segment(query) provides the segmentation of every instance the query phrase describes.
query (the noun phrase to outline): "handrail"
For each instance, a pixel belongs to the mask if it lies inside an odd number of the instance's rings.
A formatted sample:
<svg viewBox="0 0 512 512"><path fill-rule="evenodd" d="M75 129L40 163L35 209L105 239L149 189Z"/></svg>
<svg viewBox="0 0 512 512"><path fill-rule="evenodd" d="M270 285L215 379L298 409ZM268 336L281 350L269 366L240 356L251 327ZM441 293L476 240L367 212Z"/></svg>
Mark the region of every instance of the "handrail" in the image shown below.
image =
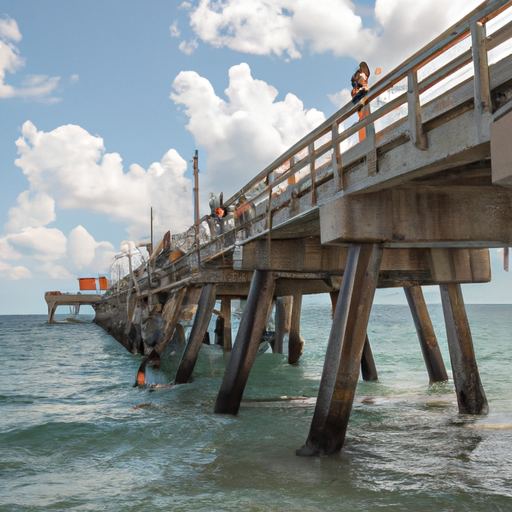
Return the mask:
<svg viewBox="0 0 512 512"><path fill-rule="evenodd" d="M368 102L376 98L407 77L409 72L417 70L452 47L470 34L470 25L473 20L487 22L495 17L512 5L512 0L488 0L476 8L460 21L448 29L430 43L384 77L371 88L366 98ZM239 198L247 193L253 186L267 178L269 174L285 164L288 160L323 136L331 132L333 123L340 124L356 113L361 107L361 103L354 105L350 103L343 107L275 160L223 204L229 206L235 203ZM421 92L430 87L472 60L471 58L463 64L459 63L460 57L456 57L455 64L450 71L450 63L441 68L443 73L430 81L424 80L420 87ZM384 115L381 113L370 118L370 116L357 123L358 130ZM339 138L340 142L348 138L343 131ZM291 177L294 173L289 173L287 177ZM374 114L378 114L381 109L378 109Z"/></svg>
<svg viewBox="0 0 512 512"><path fill-rule="evenodd" d="M348 103L282 154L252 179L224 203L225 207L233 207L244 198L255 206L265 203L265 211L260 211L251 222L243 221L235 224L233 229L212 237L203 244L196 244L187 251L188 256L196 252L199 262L202 249L217 242L228 234L239 231L258 223L265 222L265 228L258 232L260 236L266 233L270 244L272 227L272 204L273 194L281 184L292 179L295 184L295 174L308 168L312 202L311 207L315 205L317 161L329 151L333 152L332 164L334 176L339 171L337 159L342 155L340 144L365 127L369 131L376 121L404 104L408 104L408 112L404 120L408 122L411 140L420 149L426 149L422 122L419 96L473 61L473 75L475 83L475 105L484 112L490 112L489 98L484 95L489 92L487 53L512 37L512 21L495 31L490 37L485 37L485 24L512 6L512 0L487 0L397 67L371 87L364 102L371 102L403 80L408 81L408 90L370 113L351 126L340 132L339 126L358 112L363 107L362 103ZM420 69L468 37L471 44L470 48L418 81L417 74ZM203 217L194 226L202 224L208 217ZM371 136L375 152L374 129ZM223 248L218 254L224 253L228 248ZM246 197L253 190L253 196ZM254 235L244 236L252 239ZM262 187L255 191L256 186ZM299 157L304 152L305 156Z"/></svg>

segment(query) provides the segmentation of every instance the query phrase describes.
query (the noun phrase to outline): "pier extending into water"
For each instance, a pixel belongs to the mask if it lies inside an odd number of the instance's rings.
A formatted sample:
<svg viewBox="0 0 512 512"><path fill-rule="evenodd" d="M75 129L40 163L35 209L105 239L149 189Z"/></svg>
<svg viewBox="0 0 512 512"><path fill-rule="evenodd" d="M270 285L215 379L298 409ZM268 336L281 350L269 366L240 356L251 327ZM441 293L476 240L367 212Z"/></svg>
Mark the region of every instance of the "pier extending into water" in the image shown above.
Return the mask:
<svg viewBox="0 0 512 512"><path fill-rule="evenodd" d="M322 377L309 434L298 455L330 455L342 449L360 371L366 381L379 378L366 331L376 287L402 287L410 306L430 383L449 379L423 297L421 285L440 285L453 376L460 413L486 414L488 406L479 375L461 289L461 283L483 283L491 280L489 249L512 246L512 98L511 1L488 0L374 85L368 93L365 103L348 104L278 158L223 204L227 215L210 215L198 220L186 234L165 236L145 264L110 286L105 295L94 304L96 322L132 352L145 355L135 381L145 386L145 366L157 363L170 339L181 338L185 345L174 383L189 382L212 315L217 314L216 342L232 353L213 411L237 415L248 378L273 306L276 312L275 352L282 352L284 331L289 332L288 355L290 364L297 363L304 348L300 334L300 313L303 294L331 293L334 313ZM235 341L231 340L231 301L236 298L247 299ZM193 321L188 340L183 337L182 323ZM397 90L397 84L407 84L388 102L379 100ZM350 126L351 119L363 108L367 115ZM221 311L214 309L220 299Z"/></svg>

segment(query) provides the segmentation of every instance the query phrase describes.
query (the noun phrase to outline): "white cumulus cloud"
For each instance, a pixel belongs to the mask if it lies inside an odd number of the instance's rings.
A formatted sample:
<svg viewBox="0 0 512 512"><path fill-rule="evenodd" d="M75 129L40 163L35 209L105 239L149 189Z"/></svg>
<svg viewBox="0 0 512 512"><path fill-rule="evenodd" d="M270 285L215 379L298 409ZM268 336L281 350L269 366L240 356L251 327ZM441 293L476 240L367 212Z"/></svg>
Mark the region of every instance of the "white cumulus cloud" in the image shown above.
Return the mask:
<svg viewBox="0 0 512 512"><path fill-rule="evenodd" d="M112 220L126 223L129 235L134 239L148 235L148 222L150 207L155 207L155 233L162 233L169 229L173 232L180 232L188 228L192 220L191 181L183 176L187 168L187 162L173 149L169 150L159 162L155 162L146 170L136 164L130 166L128 172L124 170L121 156L117 153L106 153L102 139L75 125L61 126L49 132L38 131L34 124L27 120L22 127L22 135L17 142L19 156L15 163L28 178L31 194L45 194L53 199L60 209L83 209L94 213L105 214ZM13 210L21 216L19 208ZM12 214L10 222L14 222Z"/></svg>
<svg viewBox="0 0 512 512"><path fill-rule="evenodd" d="M34 198L30 196L30 191L26 190L17 197L18 206L14 207L9 210L9 221L4 225L4 229L10 233L19 231L26 227L37 227L44 226L54 221L56 217L54 208L55 200L45 193L34 194Z"/></svg>
<svg viewBox="0 0 512 512"><path fill-rule="evenodd" d="M28 75L23 80L22 87L15 87L6 83L6 73L16 73L25 63L25 59L20 57L18 48L14 43L21 41L22 37L17 24L15 20L6 16L0 20L0 98L4 98L21 97L27 99L38 99L53 102L59 99L50 97L51 93L55 90L59 83L60 77L49 77L46 75Z"/></svg>
<svg viewBox="0 0 512 512"><path fill-rule="evenodd" d="M70 232L67 242L67 256L72 264L77 270L101 268L106 268L116 252L112 244L108 242L96 242L83 226L79 225Z"/></svg>
<svg viewBox="0 0 512 512"><path fill-rule="evenodd" d="M261 80L254 79L247 64L243 63L232 67L229 71L229 85L225 92L227 101L219 97L207 79L192 71L181 72L172 83L174 91L171 96L175 103L181 105L189 119L187 128L194 136L199 145L208 152L208 171L205 185L210 191L219 192L222 187L225 195L231 195L287 149L324 120L324 114L314 109L305 109L303 104L294 94L287 94L283 101L276 101L278 91L272 86Z"/></svg>
<svg viewBox="0 0 512 512"><path fill-rule="evenodd" d="M448 3L441 0L376 0L373 11L373 26L365 27L354 2L347 0L200 0L199 4L190 10L190 25L201 40L215 47L226 47L239 52L261 55L274 55L299 59L305 50L313 52L330 52L337 56L347 56L358 60L367 60L387 72L439 34L478 5L481 0L454 0Z"/></svg>

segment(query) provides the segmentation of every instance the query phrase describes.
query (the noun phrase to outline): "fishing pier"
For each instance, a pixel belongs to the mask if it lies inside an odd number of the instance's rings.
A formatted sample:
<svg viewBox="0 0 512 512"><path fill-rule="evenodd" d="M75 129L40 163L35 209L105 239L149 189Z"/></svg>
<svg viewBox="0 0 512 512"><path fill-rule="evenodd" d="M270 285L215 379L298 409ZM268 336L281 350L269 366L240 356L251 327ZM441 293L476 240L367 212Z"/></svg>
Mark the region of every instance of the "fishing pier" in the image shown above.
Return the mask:
<svg viewBox="0 0 512 512"><path fill-rule="evenodd" d="M512 110L511 1L491 0L484 3L370 88L363 102L346 105L268 166L222 205L226 215L213 214L197 220L187 233L165 236L152 253L147 263L111 286L95 305L95 321L130 351L145 355L136 382L145 386L145 367L159 360L168 342L181 334L181 322L193 321L173 383L188 383L212 315L218 316L217 342L232 353L214 407L215 413L236 414L271 311L275 306L276 328L273 350L282 353L284 331L289 331L289 364L297 364L303 349L300 333L300 313L303 294L330 293L334 312L323 372L309 435L297 455L330 455L342 449L360 371L365 380L378 379L366 330L376 288L403 287L416 327L430 382L446 381L448 377L422 293L422 285L440 286L453 376L460 414L486 414L488 407L478 370L460 284L491 281L489 249L512 246ZM235 341L231 340L231 300L246 299ZM357 122L352 121L360 110L366 114ZM216 300L221 302L220 311L215 310Z"/></svg>

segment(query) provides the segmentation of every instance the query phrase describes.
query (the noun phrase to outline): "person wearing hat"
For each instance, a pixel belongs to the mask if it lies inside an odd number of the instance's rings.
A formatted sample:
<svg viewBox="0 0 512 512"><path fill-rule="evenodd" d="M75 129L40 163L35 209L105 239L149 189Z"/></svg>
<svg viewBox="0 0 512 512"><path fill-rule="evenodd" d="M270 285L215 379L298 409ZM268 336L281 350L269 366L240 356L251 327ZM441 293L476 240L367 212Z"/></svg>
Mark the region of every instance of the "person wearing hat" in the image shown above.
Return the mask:
<svg viewBox="0 0 512 512"><path fill-rule="evenodd" d="M368 65L364 61L359 64L359 67L351 78L352 91L351 89L352 102L355 104L366 95L369 89L368 86L368 82L370 75L370 71Z"/></svg>

